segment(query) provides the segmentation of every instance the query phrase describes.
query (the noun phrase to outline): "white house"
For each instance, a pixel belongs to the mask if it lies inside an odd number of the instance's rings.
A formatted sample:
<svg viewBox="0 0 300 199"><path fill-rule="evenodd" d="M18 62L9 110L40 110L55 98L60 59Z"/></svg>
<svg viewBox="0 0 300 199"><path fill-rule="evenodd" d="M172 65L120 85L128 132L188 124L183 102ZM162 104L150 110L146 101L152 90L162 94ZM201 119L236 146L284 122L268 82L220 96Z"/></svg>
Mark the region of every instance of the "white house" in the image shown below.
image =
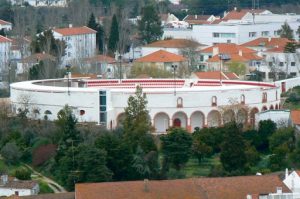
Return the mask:
<svg viewBox="0 0 300 199"><path fill-rule="evenodd" d="M12 23L5 21L0 19L0 30L3 29L7 31L11 30L12 28Z"/></svg>
<svg viewBox="0 0 300 199"><path fill-rule="evenodd" d="M10 196L14 195L23 196L37 195L39 192L39 185L37 182L29 180L19 180L15 178L13 179L9 178L7 175L3 175L1 176L0 189L0 196Z"/></svg>
<svg viewBox="0 0 300 199"><path fill-rule="evenodd" d="M67 28L53 29L53 32L54 38L62 40L66 42L66 54L62 59L62 64L60 65L64 66L68 64L75 66L77 66L82 67L82 63L83 59L95 56L96 54L96 31L85 26L81 27L72 27L72 25L71 25Z"/></svg>
<svg viewBox="0 0 300 199"><path fill-rule="evenodd" d="M292 192L296 194L300 194L300 171L296 170L296 171L289 172L287 168L285 172L285 177L283 181L283 182Z"/></svg>
<svg viewBox="0 0 300 199"><path fill-rule="evenodd" d="M238 15L239 12L235 11L235 14L230 15L226 15L223 19L217 19L209 24L194 24L191 28L187 29L165 28L163 37L169 37L185 39L193 39L199 42L207 45L211 45L219 43L232 43L241 44L263 36L264 37L279 37L278 31L286 21L294 31L295 37L296 39L296 31L300 25L300 15L282 14L273 14L269 12L264 12L258 13L253 15L253 12L241 12L242 17Z"/></svg>
<svg viewBox="0 0 300 199"><path fill-rule="evenodd" d="M6 70L7 72L8 68L10 56L12 41L12 40L6 37L0 35L0 74L3 74Z"/></svg>
<svg viewBox="0 0 300 199"><path fill-rule="evenodd" d="M279 127L287 127L289 126L290 114L290 110L275 110L275 107L270 107L270 110L264 111L256 114L255 119L256 117L256 122L255 126L258 127L260 121L267 120L271 120L278 125L276 126Z"/></svg>
<svg viewBox="0 0 300 199"><path fill-rule="evenodd" d="M66 7L68 5L67 0L10 0L13 6L14 5L24 5L26 3L30 5L30 6L37 7L46 7L50 6L55 7Z"/></svg>

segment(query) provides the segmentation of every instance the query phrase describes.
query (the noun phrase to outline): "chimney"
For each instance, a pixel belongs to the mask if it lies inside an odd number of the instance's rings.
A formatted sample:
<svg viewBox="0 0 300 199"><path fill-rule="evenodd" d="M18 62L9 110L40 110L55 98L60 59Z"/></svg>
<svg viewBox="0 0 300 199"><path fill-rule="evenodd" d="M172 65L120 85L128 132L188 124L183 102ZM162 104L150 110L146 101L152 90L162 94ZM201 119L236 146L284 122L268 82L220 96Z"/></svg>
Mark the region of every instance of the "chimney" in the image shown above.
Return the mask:
<svg viewBox="0 0 300 199"><path fill-rule="evenodd" d="M69 24L69 28L72 28L74 26L71 24Z"/></svg>
<svg viewBox="0 0 300 199"><path fill-rule="evenodd" d="M213 53L212 51L213 55L214 56L219 54L219 48L217 47L213 47Z"/></svg>
<svg viewBox="0 0 300 199"><path fill-rule="evenodd" d="M285 171L285 178L286 180L289 174L288 171L288 168L286 168Z"/></svg>
<svg viewBox="0 0 300 199"><path fill-rule="evenodd" d="M282 194L282 187L276 187L276 193L278 194Z"/></svg>
<svg viewBox="0 0 300 199"><path fill-rule="evenodd" d="M237 11L237 7L234 7L234 11Z"/></svg>
<svg viewBox="0 0 300 199"><path fill-rule="evenodd" d="M243 56L243 54L242 50L239 50L238 54L240 55L238 56Z"/></svg>
<svg viewBox="0 0 300 199"><path fill-rule="evenodd" d="M148 179L144 179L144 192L149 192L149 186L148 188L149 182L149 180Z"/></svg>
<svg viewBox="0 0 300 199"><path fill-rule="evenodd" d="M194 18L197 19L197 15L195 15Z"/></svg>
<svg viewBox="0 0 300 199"><path fill-rule="evenodd" d="M268 42L271 42L271 37L268 37Z"/></svg>

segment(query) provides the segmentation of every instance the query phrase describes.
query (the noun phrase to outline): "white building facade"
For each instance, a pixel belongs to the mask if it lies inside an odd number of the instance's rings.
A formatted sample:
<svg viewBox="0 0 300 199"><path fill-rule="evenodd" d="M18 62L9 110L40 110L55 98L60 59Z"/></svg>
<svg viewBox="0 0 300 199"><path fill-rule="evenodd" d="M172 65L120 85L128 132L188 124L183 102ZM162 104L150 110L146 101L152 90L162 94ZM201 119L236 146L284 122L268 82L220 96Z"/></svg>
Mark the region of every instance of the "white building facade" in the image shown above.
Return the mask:
<svg viewBox="0 0 300 199"><path fill-rule="evenodd" d="M41 80L15 83L11 85L11 101L14 113L26 109L30 111L28 117L35 119L43 119L46 115L48 120L53 120L57 119L57 113L67 104L72 107L76 116L80 122L93 122L101 124L109 129L113 129L120 125L124 115L124 108L127 107L127 101L130 95L134 95L136 86L140 85L147 97L148 103L147 107L152 124L155 129L155 133L165 133L169 128L173 126L185 128L192 132L196 126L200 128L218 126L228 122L233 118L241 123L254 125L255 121L255 114L261 111L280 108L280 95L281 91L280 87L273 84L227 80L220 81L216 80L179 79L175 80L169 79L125 79L120 82L120 80L100 80L72 79L69 88L67 79L58 79L54 80Z"/></svg>
<svg viewBox="0 0 300 199"><path fill-rule="evenodd" d="M0 76L5 72L7 72L8 68L9 62L11 51L12 40L0 35Z"/></svg>
<svg viewBox="0 0 300 199"><path fill-rule="evenodd" d="M72 25L71 24L69 28L55 29L53 31L54 38L57 39L65 41L66 45L66 47L65 52L66 52L65 56L63 56L61 65L64 66L68 64L77 66L82 67L83 61L83 59L95 56L96 54L96 31L85 26L81 27L72 27Z"/></svg>

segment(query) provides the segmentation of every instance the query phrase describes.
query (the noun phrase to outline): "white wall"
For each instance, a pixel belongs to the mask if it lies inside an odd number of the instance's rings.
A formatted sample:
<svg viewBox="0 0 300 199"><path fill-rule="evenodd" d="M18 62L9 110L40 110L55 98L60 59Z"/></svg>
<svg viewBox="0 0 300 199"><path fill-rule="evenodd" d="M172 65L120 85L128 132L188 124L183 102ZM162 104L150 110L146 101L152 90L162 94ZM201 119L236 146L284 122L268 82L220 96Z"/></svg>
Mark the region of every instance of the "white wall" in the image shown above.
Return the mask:
<svg viewBox="0 0 300 199"><path fill-rule="evenodd" d="M287 127L289 122L290 112L289 110L269 110L267 111L261 112L256 114L256 122L255 126L258 127L259 122L265 120L271 120L277 124L277 127Z"/></svg>

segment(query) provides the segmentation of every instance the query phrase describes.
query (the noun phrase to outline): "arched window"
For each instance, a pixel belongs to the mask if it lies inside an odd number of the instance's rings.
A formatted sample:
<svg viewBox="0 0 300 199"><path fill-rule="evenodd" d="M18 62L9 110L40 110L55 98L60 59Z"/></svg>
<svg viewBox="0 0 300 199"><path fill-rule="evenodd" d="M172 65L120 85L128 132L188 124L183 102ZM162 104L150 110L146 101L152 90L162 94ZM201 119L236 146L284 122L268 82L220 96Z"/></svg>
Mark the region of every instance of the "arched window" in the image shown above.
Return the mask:
<svg viewBox="0 0 300 199"><path fill-rule="evenodd" d="M241 104L244 105L245 103L245 95L243 94L242 93L241 97L240 101L241 99Z"/></svg>
<svg viewBox="0 0 300 199"><path fill-rule="evenodd" d="M177 108L182 108L183 106L183 99L180 97L178 97L177 100Z"/></svg>
<svg viewBox="0 0 300 199"><path fill-rule="evenodd" d="M80 110L80 116L83 116L85 114L85 110Z"/></svg>
<svg viewBox="0 0 300 199"><path fill-rule="evenodd" d="M262 97L262 101L263 103L267 102L267 93L265 92L263 92Z"/></svg>
<svg viewBox="0 0 300 199"><path fill-rule="evenodd" d="M278 99L278 92L276 90L276 102Z"/></svg>
<svg viewBox="0 0 300 199"><path fill-rule="evenodd" d="M47 110L43 113L47 115L51 115L53 113L49 110Z"/></svg>
<svg viewBox="0 0 300 199"><path fill-rule="evenodd" d="M217 106L217 98L218 97L214 96L212 98L212 106Z"/></svg>

